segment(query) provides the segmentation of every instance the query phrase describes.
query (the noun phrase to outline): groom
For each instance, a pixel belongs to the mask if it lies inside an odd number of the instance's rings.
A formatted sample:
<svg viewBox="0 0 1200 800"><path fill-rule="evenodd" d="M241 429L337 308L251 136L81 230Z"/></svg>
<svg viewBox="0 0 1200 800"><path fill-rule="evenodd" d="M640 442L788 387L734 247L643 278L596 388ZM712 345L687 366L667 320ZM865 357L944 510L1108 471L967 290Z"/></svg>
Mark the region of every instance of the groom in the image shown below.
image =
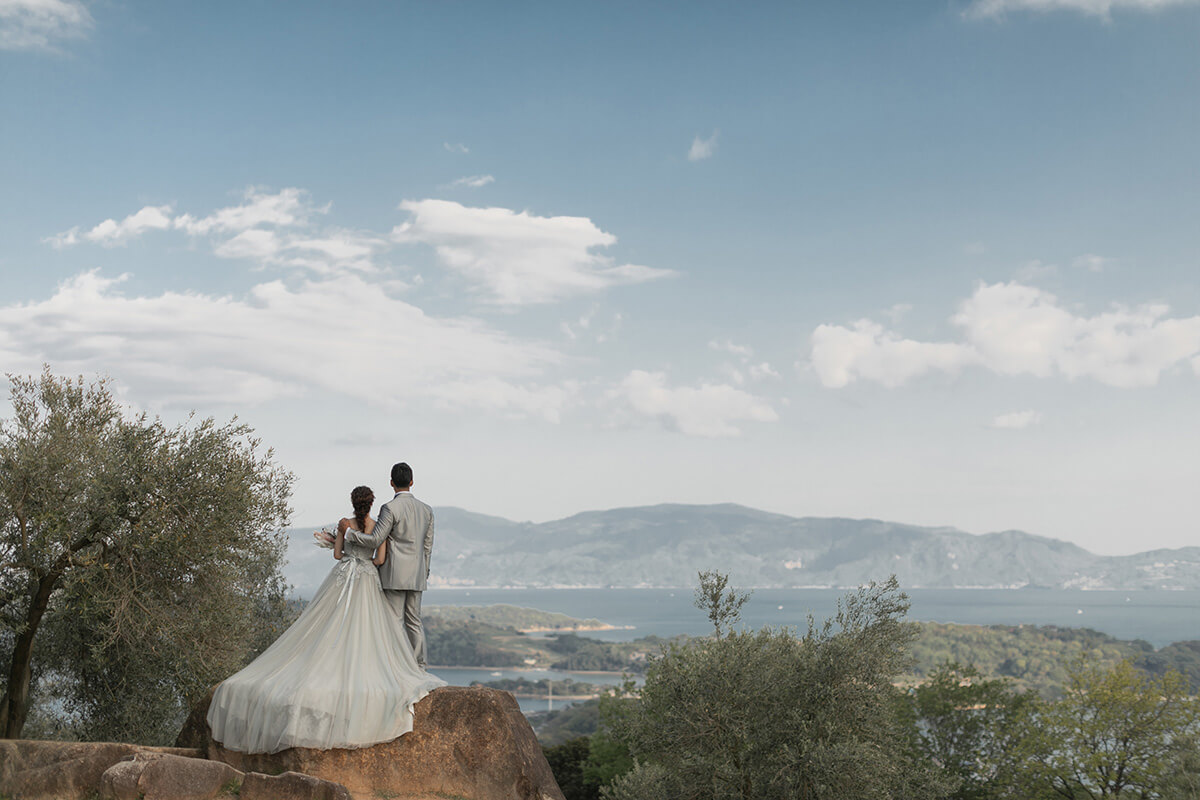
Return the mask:
<svg viewBox="0 0 1200 800"><path fill-rule="evenodd" d="M378 568L386 599L394 612L402 619L418 664L423 670L426 666L426 649L420 614L422 592L426 589L434 532L434 521L432 509L412 495L413 473L409 464L401 462L391 468L391 484L395 492L394 499L380 506L375 525L370 535L347 528L345 540L376 549L386 539L388 544L385 562Z"/></svg>

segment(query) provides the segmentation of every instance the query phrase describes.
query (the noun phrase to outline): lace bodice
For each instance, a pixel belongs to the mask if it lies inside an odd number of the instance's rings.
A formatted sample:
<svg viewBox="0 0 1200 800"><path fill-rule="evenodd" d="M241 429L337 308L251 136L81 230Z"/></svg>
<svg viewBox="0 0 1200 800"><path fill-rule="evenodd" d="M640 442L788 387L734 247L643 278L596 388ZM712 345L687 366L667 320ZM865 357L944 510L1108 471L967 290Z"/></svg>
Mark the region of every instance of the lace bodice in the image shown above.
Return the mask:
<svg viewBox="0 0 1200 800"><path fill-rule="evenodd" d="M348 540L344 540L343 553L343 557L350 557L371 562L374 556L374 548L367 546L354 543ZM353 528L348 528L348 530L358 530Z"/></svg>

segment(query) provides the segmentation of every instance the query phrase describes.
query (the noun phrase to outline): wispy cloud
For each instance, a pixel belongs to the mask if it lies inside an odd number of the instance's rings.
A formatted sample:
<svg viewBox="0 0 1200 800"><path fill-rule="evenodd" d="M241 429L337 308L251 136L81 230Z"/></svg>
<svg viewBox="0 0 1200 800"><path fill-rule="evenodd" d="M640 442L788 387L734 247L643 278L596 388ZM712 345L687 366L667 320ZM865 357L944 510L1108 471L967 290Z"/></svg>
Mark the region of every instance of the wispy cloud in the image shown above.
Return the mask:
<svg viewBox="0 0 1200 800"><path fill-rule="evenodd" d="M493 183L495 180L494 176L487 174L485 175L467 176L458 179L452 182L450 186L464 186L472 188L478 188Z"/></svg>
<svg viewBox="0 0 1200 800"><path fill-rule="evenodd" d="M964 12L964 16L971 18L1000 18L1011 12L1037 12L1070 11L1108 20L1114 10L1129 11L1152 12L1174 7L1196 5L1200 0L974 0Z"/></svg>
<svg viewBox="0 0 1200 800"><path fill-rule="evenodd" d="M545 344L511 336L471 318L436 318L355 275L304 281L292 287L276 280L255 285L243 298L190 292L128 297L119 292L120 278L106 278L93 270L70 279L45 300L0 306L0 360L9 370L36 372L45 361L66 372L105 372L120 376L145 402L170 406L257 403L318 389L357 398L389 409L417 402L557 420L575 391L571 384L549 380L545 372L562 360L559 352ZM378 370L379 363L396 350L404 351L404 370Z"/></svg>
<svg viewBox="0 0 1200 800"><path fill-rule="evenodd" d="M186 213L175 220L175 226L195 235L229 232L238 232L261 227L289 227L306 224L314 215L327 213L330 206L314 207L306 191L294 187L272 192L256 187L252 187L244 191L242 203L217 210L204 217L197 219Z"/></svg>
<svg viewBox="0 0 1200 800"><path fill-rule="evenodd" d="M656 420L667 428L688 435L703 437L729 437L740 435L739 423L752 422L776 422L779 416L767 401L727 384L704 383L699 386L670 386L664 373L634 370L609 394L610 398L622 400L636 415Z"/></svg>
<svg viewBox="0 0 1200 800"><path fill-rule="evenodd" d="M1017 430L1023 429L1040 423L1042 418L1041 413L1033 410L1025 410L1001 414L995 417L990 423L990 427L998 429Z"/></svg>
<svg viewBox="0 0 1200 800"><path fill-rule="evenodd" d="M1020 266L1014 273L1014 277L1018 282L1029 283L1053 278L1058 272L1057 264L1043 262L1037 259L1033 259Z"/></svg>
<svg viewBox="0 0 1200 800"><path fill-rule="evenodd" d="M109 218L85 231L77 226L43 240L57 249L73 246L83 242L95 243L107 246L122 245L150 230L165 230L173 227L174 222L171 216L171 206L147 206L119 221Z"/></svg>
<svg viewBox="0 0 1200 800"><path fill-rule="evenodd" d="M714 130L710 137L702 139L699 135L695 136L689 149L687 156L688 160L693 162L712 158L716 151L719 131Z"/></svg>
<svg viewBox="0 0 1200 800"><path fill-rule="evenodd" d="M77 0L0 0L0 50L57 50L60 42L85 37L93 26L93 19L85 5Z"/></svg>
<svg viewBox="0 0 1200 800"><path fill-rule="evenodd" d="M1112 259L1093 254L1085 254L1074 259L1073 265L1079 268L1085 269L1091 272L1102 272L1112 264Z"/></svg>
<svg viewBox="0 0 1200 800"><path fill-rule="evenodd" d="M1152 304L1135 307L1116 305L1109 311L1091 316L1081 316L1061 306L1055 296L1038 288L1014 282L980 286L971 297L963 301L950 322L963 334L959 341L925 342L908 339L870 320L860 320L849 326L820 324L812 333L811 364L823 386L838 388L860 379L895 387L928 372L953 372L976 365L998 374L1044 377L1089 378L1114 387L1141 387L1155 385L1164 372L1187 362L1200 375L1200 316L1172 318L1166 305Z"/></svg>
<svg viewBox="0 0 1200 800"><path fill-rule="evenodd" d="M729 353L744 358L749 358L753 356L753 351L750 347L736 344L729 340L720 341L716 340L711 340L708 345L709 348L716 351Z"/></svg>
<svg viewBox="0 0 1200 800"><path fill-rule="evenodd" d="M336 228L317 229L312 222L329 211L329 206L315 206L306 190L287 188L274 192L254 187L244 191L241 202L198 217L185 213L173 217L171 205L147 206L119 221L110 218L87 229L75 227L45 239L47 243L59 249L87 243L113 247L124 245L150 231L180 231L192 237L207 237L217 257L254 261L263 266L285 266L306 269L323 275L348 271L373 272L375 257L391 245L383 236Z"/></svg>
<svg viewBox="0 0 1200 800"><path fill-rule="evenodd" d="M750 364L746 369L751 380L778 379L781 377L779 372L769 363L764 361L756 364Z"/></svg>
<svg viewBox="0 0 1200 800"><path fill-rule="evenodd" d="M461 143L456 143L444 142L443 146L446 151L459 154L468 154L470 151L466 145Z"/></svg>
<svg viewBox="0 0 1200 800"><path fill-rule="evenodd" d="M468 207L452 201L430 199L402 202L400 208L411 215L411 219L393 230L393 240L399 243L422 243L433 247L443 267L464 277L496 304L519 305L551 302L569 296L595 292L614 286L640 283L674 275L673 271L630 264L618 264L611 258L593 251L616 244L616 237L602 230L586 217L542 217L509 209Z"/></svg>
<svg viewBox="0 0 1200 800"><path fill-rule="evenodd" d="M708 344L709 349L719 352L727 353L737 358L738 364L728 363L722 365L721 370L733 380L739 386L744 384L748 379L752 381L760 381L766 379L777 379L781 377L777 370L767 361L753 362L754 352L751 347L734 343L727 339L723 341L717 340L711 340Z"/></svg>
<svg viewBox="0 0 1200 800"><path fill-rule="evenodd" d="M550 302L567 296L596 292L612 286L635 284L675 275L669 270L620 263L594 250L614 245L617 237L600 229L587 217L542 217L502 208L473 208L449 201L430 199L403 202L399 208L410 213L411 220L393 229L391 236L316 224L331 208L314 204L308 192L295 187L274 191L253 187L244 191L242 201L197 217L189 213L174 215L170 205L147 206L121 219L110 218L87 228L76 226L43 240L58 249L85 244L121 246L151 231L175 231L207 241L217 257L250 261L259 266L294 268L322 275L377 272L379 257L396 244L424 243L434 247L442 266L466 278L494 303L509 305ZM478 186L490 182L491 175L468 179Z"/></svg>

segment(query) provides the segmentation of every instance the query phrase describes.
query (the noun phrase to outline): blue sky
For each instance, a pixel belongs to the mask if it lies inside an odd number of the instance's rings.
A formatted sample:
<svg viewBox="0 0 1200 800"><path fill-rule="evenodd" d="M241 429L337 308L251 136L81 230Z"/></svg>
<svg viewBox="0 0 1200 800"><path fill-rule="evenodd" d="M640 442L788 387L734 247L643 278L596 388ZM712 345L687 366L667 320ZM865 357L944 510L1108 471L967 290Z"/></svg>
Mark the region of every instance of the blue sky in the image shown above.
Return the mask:
<svg viewBox="0 0 1200 800"><path fill-rule="evenodd" d="M871 517L984 531L1020 528L1111 554L1196 543L1199 352L1200 3L1184 0L991 0L927 3L212 3L208 4L0 0L0 368L111 375L127 403L177 420L188 412L247 420L297 475L296 522L322 522L342 515L352 485L383 487L392 460L410 460L424 500L539 521L593 508L664 502L737 502L790 514Z"/></svg>

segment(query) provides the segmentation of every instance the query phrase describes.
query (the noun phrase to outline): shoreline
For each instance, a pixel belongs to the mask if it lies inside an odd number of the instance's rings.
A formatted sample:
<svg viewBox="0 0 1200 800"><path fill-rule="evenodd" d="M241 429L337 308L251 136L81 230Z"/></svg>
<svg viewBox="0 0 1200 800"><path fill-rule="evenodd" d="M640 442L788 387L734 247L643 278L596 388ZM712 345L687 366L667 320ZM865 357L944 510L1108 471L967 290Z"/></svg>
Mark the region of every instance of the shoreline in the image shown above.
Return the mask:
<svg viewBox="0 0 1200 800"><path fill-rule="evenodd" d="M598 625L589 625L554 627L552 626L538 626L515 629L520 633L557 633L590 632L624 630L636 630L635 626L631 625L614 625L602 623Z"/></svg>
<svg viewBox="0 0 1200 800"><path fill-rule="evenodd" d="M548 667L512 666L489 666L427 665L426 671L441 670L479 670L500 671L504 670L520 672L544 672L551 671L564 673L572 675L589 675L618 677L628 674L635 678L638 673L629 673L624 671L598 670L569 670L555 669Z"/></svg>

